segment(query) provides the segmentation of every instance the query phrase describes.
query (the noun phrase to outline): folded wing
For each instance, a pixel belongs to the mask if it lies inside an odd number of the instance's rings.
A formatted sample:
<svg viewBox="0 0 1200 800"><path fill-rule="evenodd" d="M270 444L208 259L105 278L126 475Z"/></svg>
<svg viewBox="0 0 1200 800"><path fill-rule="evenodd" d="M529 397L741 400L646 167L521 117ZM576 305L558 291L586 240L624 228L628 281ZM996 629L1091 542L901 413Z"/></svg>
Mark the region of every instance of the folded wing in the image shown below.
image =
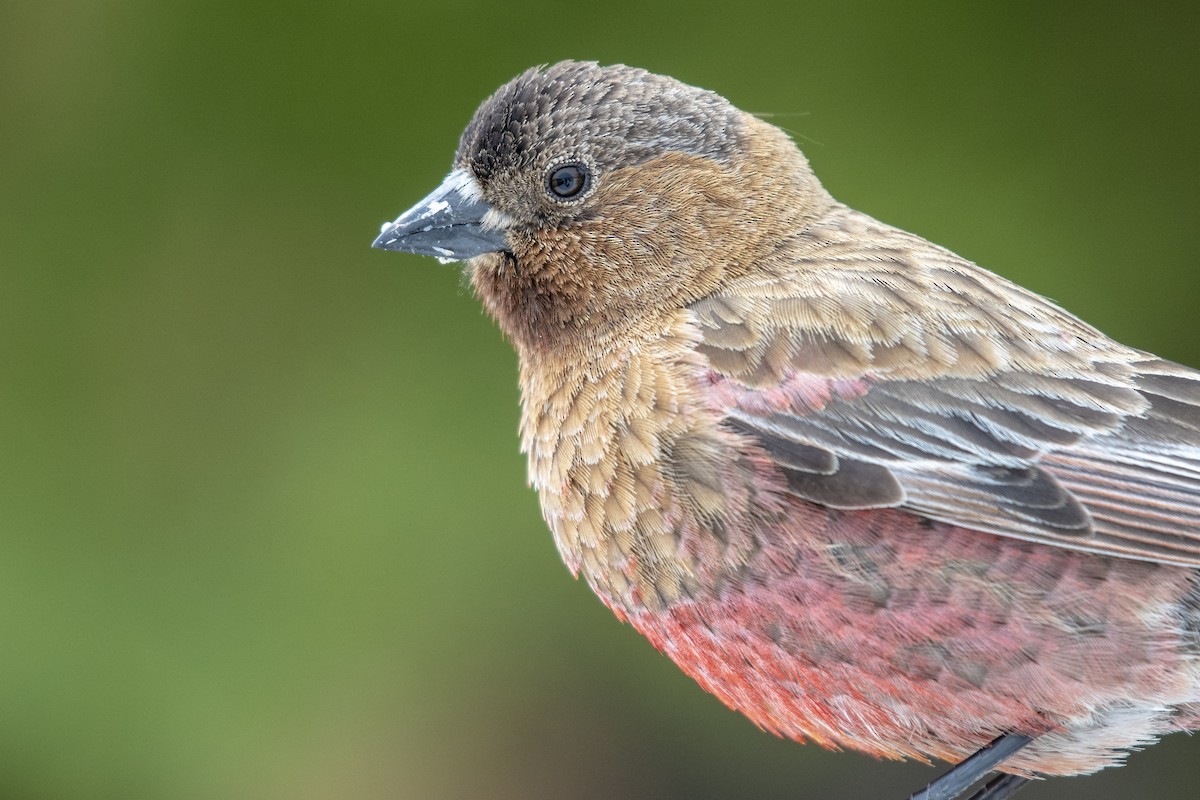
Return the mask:
<svg viewBox="0 0 1200 800"><path fill-rule="evenodd" d="M843 509L898 507L941 521L996 534L1123 557L1200 567L1200 374L1116 343L1053 304L922 240L850 212L834 226L797 237L794 254L783 250L772 264L693 306L710 369L710 392L732 427L753 438L785 473L790 493L812 502ZM886 245L865 253L854 242L885 241ZM861 226L877 226L870 237L862 237Z"/></svg>

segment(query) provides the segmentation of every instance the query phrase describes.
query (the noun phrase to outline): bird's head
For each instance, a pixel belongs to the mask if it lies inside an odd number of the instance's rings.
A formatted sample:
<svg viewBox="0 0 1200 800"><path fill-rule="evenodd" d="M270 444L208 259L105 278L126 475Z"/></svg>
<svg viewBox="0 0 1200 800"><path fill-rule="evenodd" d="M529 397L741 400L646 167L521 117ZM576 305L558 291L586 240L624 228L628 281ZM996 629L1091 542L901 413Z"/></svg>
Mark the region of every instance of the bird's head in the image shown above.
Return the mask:
<svg viewBox="0 0 1200 800"><path fill-rule="evenodd" d="M383 229L373 246L467 262L473 283L487 307L518 345L601 338L704 296L729 277L742 273L832 202L809 169L806 161L782 131L740 111L719 95L632 67L568 61L529 70L502 87L479 107L461 138L452 171L438 188Z"/></svg>

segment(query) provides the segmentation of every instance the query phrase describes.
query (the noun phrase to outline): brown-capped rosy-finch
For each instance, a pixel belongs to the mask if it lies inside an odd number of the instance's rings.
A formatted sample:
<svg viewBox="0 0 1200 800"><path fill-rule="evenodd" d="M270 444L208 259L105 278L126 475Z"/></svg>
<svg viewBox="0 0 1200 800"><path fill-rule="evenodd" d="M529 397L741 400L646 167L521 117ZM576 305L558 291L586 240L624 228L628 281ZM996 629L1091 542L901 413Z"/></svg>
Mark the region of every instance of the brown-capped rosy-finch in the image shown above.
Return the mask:
<svg viewBox="0 0 1200 800"><path fill-rule="evenodd" d="M561 557L613 609L708 690L764 728L788 737L895 758L973 759L923 796L951 797L1000 764L987 797L1009 797L1030 775L1066 775L1100 770L1169 731L1200 729L1200 374L1114 341L1051 302L925 240L850 209L829 196L786 134L712 93L630 67L567 62L522 73L483 103L466 129L445 183L382 231L374 246L463 261L476 293L520 354L522 448Z"/></svg>

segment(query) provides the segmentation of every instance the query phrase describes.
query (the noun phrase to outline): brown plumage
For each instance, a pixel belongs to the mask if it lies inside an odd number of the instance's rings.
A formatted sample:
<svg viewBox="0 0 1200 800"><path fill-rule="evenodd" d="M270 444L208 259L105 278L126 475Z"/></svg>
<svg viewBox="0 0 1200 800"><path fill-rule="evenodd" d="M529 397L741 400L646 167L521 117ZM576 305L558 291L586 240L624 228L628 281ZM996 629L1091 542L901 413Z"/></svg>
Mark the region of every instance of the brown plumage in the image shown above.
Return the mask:
<svg viewBox="0 0 1200 800"><path fill-rule="evenodd" d="M521 74L482 105L465 131L447 183L384 230L375 245L466 261L474 290L520 354L521 440L542 508L564 560L613 608L708 689L767 728L785 735L892 757L961 759L1001 734L1038 736L1006 768L1049 774L1086 772L1120 761L1127 749L1200 722L1200 374L1115 342L1052 303L912 234L889 227L832 199L786 134L709 93L639 69L567 62Z"/></svg>

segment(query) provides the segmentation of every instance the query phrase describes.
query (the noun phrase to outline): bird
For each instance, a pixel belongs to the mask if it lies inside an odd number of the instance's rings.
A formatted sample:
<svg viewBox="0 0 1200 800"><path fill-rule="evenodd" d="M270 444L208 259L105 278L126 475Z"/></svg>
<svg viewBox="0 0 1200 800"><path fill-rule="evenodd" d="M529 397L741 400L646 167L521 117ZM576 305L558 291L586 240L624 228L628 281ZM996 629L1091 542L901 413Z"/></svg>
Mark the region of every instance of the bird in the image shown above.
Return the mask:
<svg viewBox="0 0 1200 800"><path fill-rule="evenodd" d="M484 100L462 133L449 175L434 191L382 229L373 246L461 263L476 296L518 353L521 400L520 442L545 520L563 560L608 606L709 692L762 728L785 738L892 759L940 760L959 765L914 797L950 798L992 775L976 797L1007 798L1034 778L1095 773L1170 732L1200 729L1200 372L1119 343L1056 304L936 244L852 209L833 198L787 133L712 92L634 67L566 61L525 71Z"/></svg>

